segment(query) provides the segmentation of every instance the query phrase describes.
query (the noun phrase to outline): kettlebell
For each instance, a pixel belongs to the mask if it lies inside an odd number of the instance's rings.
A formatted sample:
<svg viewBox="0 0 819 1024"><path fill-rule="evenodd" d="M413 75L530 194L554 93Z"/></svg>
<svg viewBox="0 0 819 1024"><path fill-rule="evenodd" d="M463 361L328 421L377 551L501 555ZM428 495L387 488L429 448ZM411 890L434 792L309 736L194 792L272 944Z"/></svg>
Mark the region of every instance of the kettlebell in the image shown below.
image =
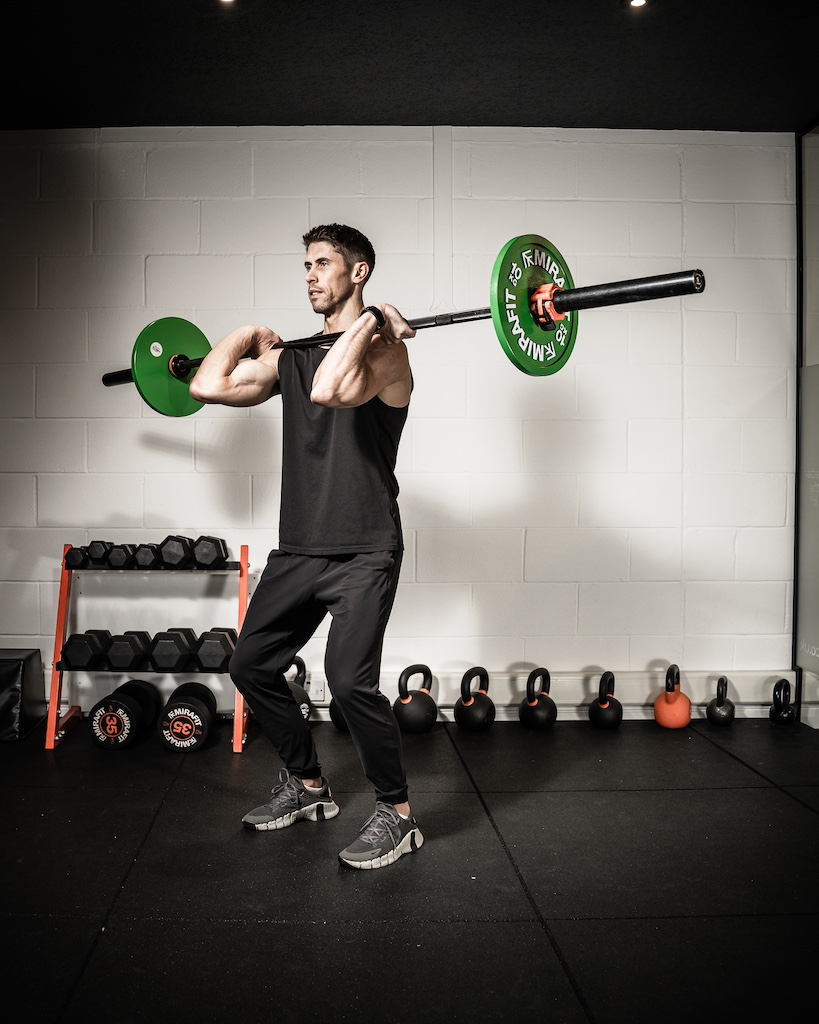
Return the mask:
<svg viewBox="0 0 819 1024"><path fill-rule="evenodd" d="M706 717L713 725L729 725L733 722L735 715L735 705L727 696L727 679L724 675L717 680L716 695L708 704L706 708Z"/></svg>
<svg viewBox="0 0 819 1024"><path fill-rule="evenodd" d="M491 727L495 719L495 705L488 695L489 679L487 670L482 667L473 667L464 674L461 684L461 695L454 707L454 717L457 725L463 730L473 732L485 731ZM481 684L477 692L471 693L471 681L476 677L480 679Z"/></svg>
<svg viewBox="0 0 819 1024"><path fill-rule="evenodd" d="M519 704L519 718L522 725L526 728L542 731L548 730L553 726L557 716L557 707L550 695L550 674L548 670L541 667L533 670L528 676L526 688L526 696ZM541 682L540 689L536 693L536 685L539 678Z"/></svg>
<svg viewBox="0 0 819 1024"><path fill-rule="evenodd" d="M433 727L437 719L437 706L430 693L432 682L432 673L429 667L423 664L413 664L404 669L399 676L398 685L399 695L393 705L393 711L402 732L412 734L425 733ZM408 680L415 674L422 674L423 680L420 689L409 691Z"/></svg>
<svg viewBox="0 0 819 1024"><path fill-rule="evenodd" d="M776 682L773 692L773 703L769 712L770 720L776 724L783 725L790 725L794 723L796 716L796 709L790 702L790 683L785 679L781 679Z"/></svg>
<svg viewBox="0 0 819 1024"><path fill-rule="evenodd" d="M622 704L614 697L615 679L613 672L605 671L601 677L599 687L598 698L589 705L589 716L591 723L594 727L604 729L616 729L622 723Z"/></svg>
<svg viewBox="0 0 819 1024"><path fill-rule="evenodd" d="M312 703L308 694L304 686L306 675L305 663L299 656L295 656L293 660L293 664L296 668L297 672L294 680L288 680L288 686L298 705L302 715L305 720L309 720L311 715L312 707Z"/></svg>
<svg viewBox="0 0 819 1024"><path fill-rule="evenodd" d="M682 728L690 724L691 714L691 701L680 689L680 676L679 667L675 664L671 664L667 670L665 686L665 691L658 696L654 703L654 713L656 722L662 727L672 729Z"/></svg>

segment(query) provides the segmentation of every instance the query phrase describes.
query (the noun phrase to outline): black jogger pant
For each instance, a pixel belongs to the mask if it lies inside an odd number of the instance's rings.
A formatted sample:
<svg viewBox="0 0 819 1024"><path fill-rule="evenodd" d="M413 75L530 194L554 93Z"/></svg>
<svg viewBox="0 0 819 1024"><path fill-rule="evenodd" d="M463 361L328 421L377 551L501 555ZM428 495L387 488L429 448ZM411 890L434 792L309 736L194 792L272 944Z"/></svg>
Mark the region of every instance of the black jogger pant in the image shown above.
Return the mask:
<svg viewBox="0 0 819 1024"><path fill-rule="evenodd" d="M346 721L365 774L375 790L377 799L400 804L408 799L400 732L388 698L378 689L383 638L396 592L402 552L384 551L330 556L299 555L273 550L250 602L229 668L231 678L290 772L298 778L317 778L322 774L311 730L290 691L284 674L292 665L295 656L314 633L328 612L332 617L325 653L325 671L330 690Z"/></svg>

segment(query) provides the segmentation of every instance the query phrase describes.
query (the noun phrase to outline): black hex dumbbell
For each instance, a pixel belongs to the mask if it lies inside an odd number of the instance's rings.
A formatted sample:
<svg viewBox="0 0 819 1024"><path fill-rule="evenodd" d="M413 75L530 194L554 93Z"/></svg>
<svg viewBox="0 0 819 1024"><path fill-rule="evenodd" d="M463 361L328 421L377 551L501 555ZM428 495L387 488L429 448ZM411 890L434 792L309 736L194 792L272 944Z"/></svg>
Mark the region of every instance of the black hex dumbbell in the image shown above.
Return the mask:
<svg viewBox="0 0 819 1024"><path fill-rule="evenodd" d="M194 543L192 551L194 564L199 569L211 570L224 568L228 561L228 549L224 539L210 536L199 536Z"/></svg>
<svg viewBox="0 0 819 1024"><path fill-rule="evenodd" d="M90 563L88 549L84 546L73 546L69 548L64 557L64 565L66 569L71 570L86 568Z"/></svg>
<svg viewBox="0 0 819 1024"><path fill-rule="evenodd" d="M60 668L73 671L102 671L108 669L107 653L111 640L110 630L88 630L82 633L71 634L62 646Z"/></svg>
<svg viewBox="0 0 819 1024"><path fill-rule="evenodd" d="M106 568L108 555L113 546L112 542L108 541L95 540L90 542L87 547L90 565L96 568Z"/></svg>
<svg viewBox="0 0 819 1024"><path fill-rule="evenodd" d="M163 567L167 569L187 569L193 567L193 543L190 538L179 535L168 535L159 546Z"/></svg>
<svg viewBox="0 0 819 1024"><path fill-rule="evenodd" d="M157 672L178 672L183 671L192 666L193 654L197 639L193 630L176 628L158 632L154 635L149 654L151 663Z"/></svg>
<svg viewBox="0 0 819 1024"><path fill-rule="evenodd" d="M160 569L162 566L162 557L158 545L150 543L136 545L134 553L134 568L146 570Z"/></svg>
<svg viewBox="0 0 819 1024"><path fill-rule="evenodd" d="M98 745L106 749L121 749L131 744L136 737L150 728L156 720L161 706L161 698L156 687L144 680L135 679L127 681L97 703L89 712L88 723L92 739Z"/></svg>
<svg viewBox="0 0 819 1024"><path fill-rule="evenodd" d="M189 627L170 627L166 631L182 635L190 648L192 657L198 644L198 637L195 631ZM188 667L192 668L196 667L192 664Z"/></svg>
<svg viewBox="0 0 819 1024"><path fill-rule="evenodd" d="M207 740L212 731L213 725L216 718L217 705L215 696L204 684L197 682L188 682L180 685L173 693L161 712L157 725L157 729L160 740L167 749L176 752L189 752L200 748Z"/></svg>
<svg viewBox="0 0 819 1024"><path fill-rule="evenodd" d="M107 662L111 671L128 673L148 669L150 665L149 655L152 639L148 631L126 631L123 633L112 636L107 652Z"/></svg>
<svg viewBox="0 0 819 1024"><path fill-rule="evenodd" d="M113 569L128 569L133 567L134 563L135 547L133 544L120 543L112 545L108 553L106 561L107 567Z"/></svg>
<svg viewBox="0 0 819 1024"><path fill-rule="evenodd" d="M237 636L236 630L228 627L216 627L201 634L194 651L194 660L198 671L207 672L224 673L228 671L229 662L236 644Z"/></svg>

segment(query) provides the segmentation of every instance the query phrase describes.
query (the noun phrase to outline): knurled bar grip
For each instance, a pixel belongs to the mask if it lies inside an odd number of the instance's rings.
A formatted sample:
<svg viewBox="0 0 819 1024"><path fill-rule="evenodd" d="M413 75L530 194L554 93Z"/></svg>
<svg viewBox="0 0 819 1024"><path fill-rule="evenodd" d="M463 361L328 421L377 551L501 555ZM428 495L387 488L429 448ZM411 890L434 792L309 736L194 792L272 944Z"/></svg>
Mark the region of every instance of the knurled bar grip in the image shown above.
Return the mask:
<svg viewBox="0 0 819 1024"><path fill-rule="evenodd" d="M681 272L571 289L556 291L551 302L558 313L703 292L705 285L704 274L699 270ZM492 318L491 307L433 315L407 320L409 326L415 330L475 321ZM343 335L343 331L278 343L274 348L303 348L332 343ZM107 373L102 377L102 383L107 387L134 382L131 368ZM174 365L177 377L182 378L202 363L205 357L188 360L176 355Z"/></svg>

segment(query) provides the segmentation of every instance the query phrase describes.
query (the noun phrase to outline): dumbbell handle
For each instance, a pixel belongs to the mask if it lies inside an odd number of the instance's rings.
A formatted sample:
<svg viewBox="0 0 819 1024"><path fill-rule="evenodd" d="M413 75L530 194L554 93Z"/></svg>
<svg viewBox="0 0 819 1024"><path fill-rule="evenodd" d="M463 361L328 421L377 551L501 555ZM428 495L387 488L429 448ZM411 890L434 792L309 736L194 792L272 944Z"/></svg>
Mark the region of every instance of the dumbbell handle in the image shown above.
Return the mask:
<svg viewBox="0 0 819 1024"><path fill-rule="evenodd" d="M702 292L705 286L705 278L701 269L563 290L556 290L551 302L556 311L560 313ZM491 307L424 316L406 321L415 330L489 319L492 315ZM273 348L305 348L329 344L341 337L344 332L337 332L277 343ZM189 359L183 355L174 355L169 362L169 371L172 376L183 379L204 361L204 357ZM102 378L102 383L107 387L134 382L131 369L108 372Z"/></svg>

